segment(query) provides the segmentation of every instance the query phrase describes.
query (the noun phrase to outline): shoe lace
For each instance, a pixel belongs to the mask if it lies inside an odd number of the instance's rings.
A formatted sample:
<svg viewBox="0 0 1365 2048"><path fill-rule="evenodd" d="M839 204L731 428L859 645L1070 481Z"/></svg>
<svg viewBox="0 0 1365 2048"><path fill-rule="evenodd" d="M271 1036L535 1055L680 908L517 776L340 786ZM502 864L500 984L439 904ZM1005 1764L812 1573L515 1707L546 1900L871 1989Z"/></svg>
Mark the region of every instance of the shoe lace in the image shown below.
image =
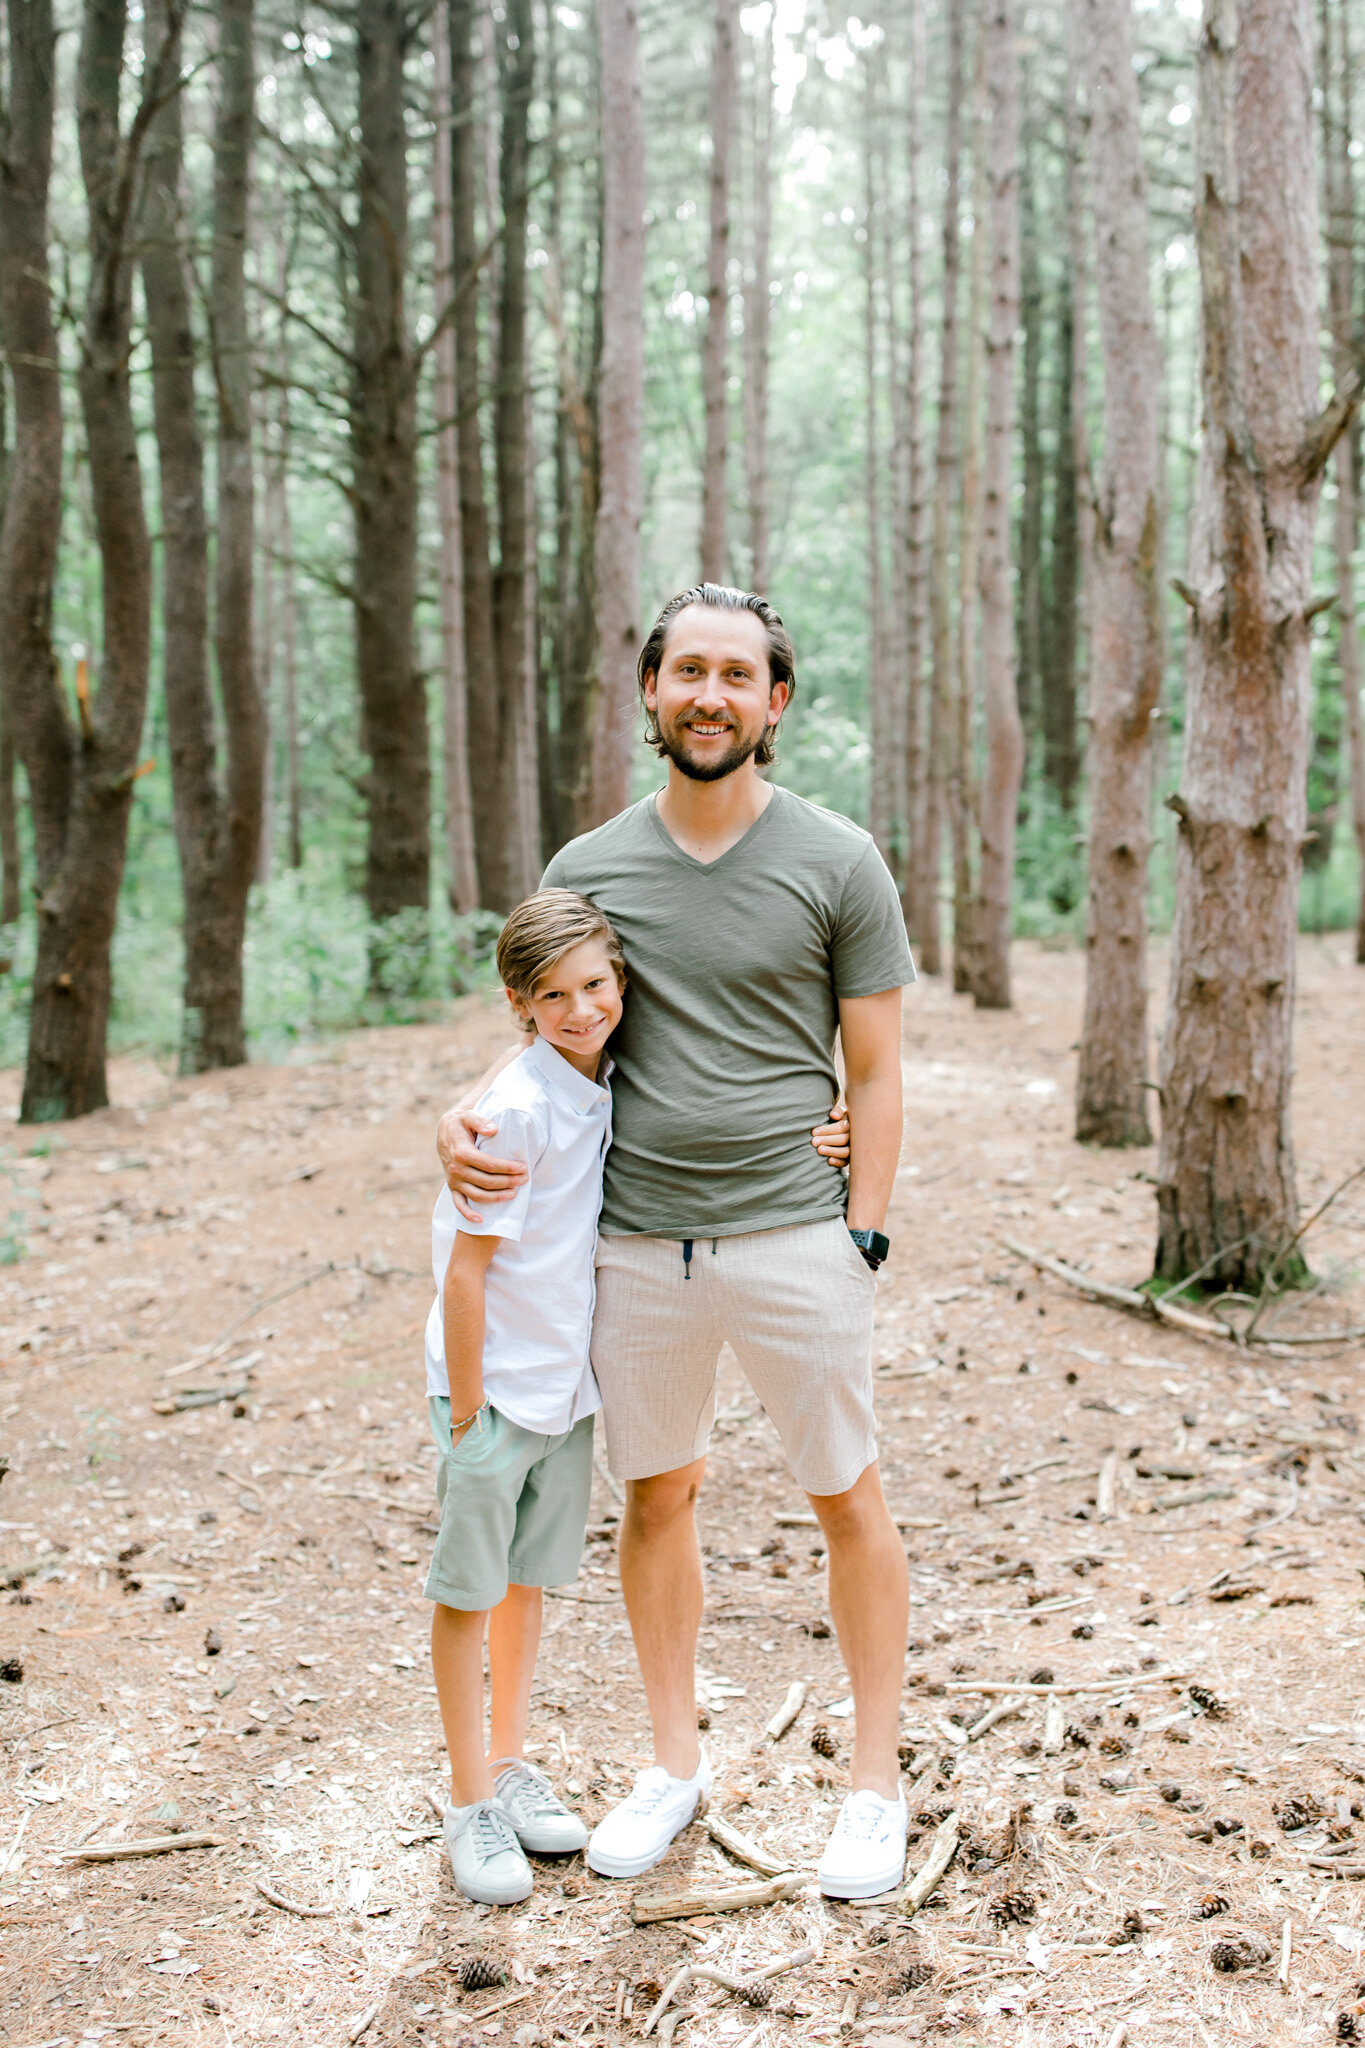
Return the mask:
<svg viewBox="0 0 1365 2048"><path fill-rule="evenodd" d="M624 1810L646 1817L652 1815L667 1795L670 1781L661 1767L654 1766L642 1773L636 1780L631 1792L624 1803Z"/></svg>
<svg viewBox="0 0 1365 2048"><path fill-rule="evenodd" d="M837 1831L846 1838L857 1841L868 1841L886 1830L886 1812L880 1803L855 1796L846 1801L841 1811Z"/></svg>
<svg viewBox="0 0 1365 2048"><path fill-rule="evenodd" d="M516 1846L509 1835L506 1823L491 1801L480 1801L467 1824L473 1847L480 1857L491 1857Z"/></svg>
<svg viewBox="0 0 1365 2048"><path fill-rule="evenodd" d="M547 1778L533 1766L523 1762L517 1766L516 1775L503 1797L506 1804L528 1817L560 1814L563 1809Z"/></svg>

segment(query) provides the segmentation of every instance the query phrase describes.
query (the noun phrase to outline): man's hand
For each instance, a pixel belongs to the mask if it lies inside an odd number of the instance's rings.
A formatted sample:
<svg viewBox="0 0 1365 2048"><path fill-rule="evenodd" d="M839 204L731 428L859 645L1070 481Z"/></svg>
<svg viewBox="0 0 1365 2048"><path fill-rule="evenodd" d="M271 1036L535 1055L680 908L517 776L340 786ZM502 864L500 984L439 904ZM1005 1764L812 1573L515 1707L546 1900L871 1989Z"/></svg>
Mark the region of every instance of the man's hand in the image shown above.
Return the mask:
<svg viewBox="0 0 1365 2048"><path fill-rule="evenodd" d="M841 1097L831 1108L830 1121L813 1129L811 1141L815 1149L835 1168L846 1168L850 1155L850 1144L848 1110Z"/></svg>
<svg viewBox="0 0 1365 2048"><path fill-rule="evenodd" d="M437 1151L457 1212L469 1222L480 1223L483 1215L471 1205L478 1200L492 1205L510 1200L525 1179L527 1170L524 1162L500 1159L477 1148L477 1138L496 1136L497 1125L481 1118L471 1110L457 1108L447 1111L438 1122L436 1137Z"/></svg>

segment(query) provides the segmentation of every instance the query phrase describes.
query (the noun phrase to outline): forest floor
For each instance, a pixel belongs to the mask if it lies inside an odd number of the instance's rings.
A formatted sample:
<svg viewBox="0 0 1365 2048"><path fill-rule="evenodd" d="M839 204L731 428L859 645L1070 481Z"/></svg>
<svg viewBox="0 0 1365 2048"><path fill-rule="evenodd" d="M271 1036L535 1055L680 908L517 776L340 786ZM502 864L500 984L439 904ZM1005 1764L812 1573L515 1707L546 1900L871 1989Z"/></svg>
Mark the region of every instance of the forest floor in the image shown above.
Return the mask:
<svg viewBox="0 0 1365 2048"><path fill-rule="evenodd" d="M939 1818L956 1810L967 1842L920 1916L819 1901L810 1876L842 1791L850 1708L817 1545L768 1423L729 1362L702 1515L709 1599L698 1664L720 1815L802 1876L803 1889L766 1908L635 1926L632 1896L756 1880L694 1825L637 1885L546 1864L524 1909L474 1909L452 1892L431 1803L443 1785L422 1592L435 1476L421 1383L435 1115L507 1037L500 1000L467 998L447 1025L361 1032L292 1064L180 1082L137 1060L114 1065L115 1108L39 1138L17 1129L4 1164L27 1254L0 1279L0 1445L13 1467L0 1492L0 1657L23 1665L0 1686L0 2036L8 2044L391 2044L639 2040L650 2003L683 1960L743 1973L809 1945L816 1958L776 1979L766 2012L701 1979L682 1989L681 2048L952 2040L1035 2048L1318 2042L1365 2037L1365 1458L1363 1346L1242 1353L1088 1301L1004 1250L1010 1237L1131 1283L1150 1269L1154 1151L1100 1154L1069 1138L1081 958L1021 944L1014 1013L978 1015L941 985L920 985L906 1000L907 1127L875 1338L886 1492L907 1530L914 1608L903 1722L920 1864ZM533 1716L537 1755L592 1821L647 1759L644 1717L615 1570L613 1491L599 1480L589 1556L577 1586L551 1601ZM1364 985L1343 937L1303 942L1294 1112L1300 1185L1309 1204L1365 1159ZM1365 1182L1347 1191L1307 1240L1320 1291L1274 1310L1287 1330L1365 1321ZM215 1839L153 1858L82 1864L73 1849L176 1833ZM964 1734L1015 1679L1091 1690L1039 1693L970 1743ZM779 1742L762 1734L793 1680L808 1683L807 1705ZM478 1955L504 1980L472 1992L458 1972ZM238 1397L175 1412L177 1395L228 1388ZM1100 1518L1097 1477L1112 1451L1113 1514Z"/></svg>

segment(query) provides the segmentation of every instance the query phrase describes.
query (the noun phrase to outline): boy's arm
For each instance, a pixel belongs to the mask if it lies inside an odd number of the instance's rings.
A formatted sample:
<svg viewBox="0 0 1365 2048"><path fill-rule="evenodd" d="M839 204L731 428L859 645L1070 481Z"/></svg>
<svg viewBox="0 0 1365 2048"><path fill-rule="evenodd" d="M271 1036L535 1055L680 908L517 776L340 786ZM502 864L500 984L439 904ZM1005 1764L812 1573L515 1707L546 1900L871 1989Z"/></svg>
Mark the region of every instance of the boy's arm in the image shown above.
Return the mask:
<svg viewBox="0 0 1365 2048"><path fill-rule="evenodd" d="M847 1218L849 1229L883 1229L899 1159L903 1120L900 1046L902 990L898 987L877 994L838 1001L851 1148Z"/></svg>
<svg viewBox="0 0 1365 2048"><path fill-rule="evenodd" d="M468 1428L484 1400L482 1364L485 1330L484 1282L487 1269L502 1240L496 1236L474 1236L461 1232L456 1235L445 1277L442 1302L445 1356L449 1383L452 1425L457 1425L469 1417ZM464 1430L453 1426L452 1441L458 1441Z"/></svg>
<svg viewBox="0 0 1365 2048"><path fill-rule="evenodd" d="M501 1159L478 1148L478 1137L496 1135L497 1125L473 1115L473 1107L498 1074L516 1057L521 1047L508 1048L440 1119L436 1129L436 1147L456 1210L469 1223L480 1224L483 1216L471 1206L475 1200L496 1203L510 1201L525 1178L526 1168L523 1162Z"/></svg>

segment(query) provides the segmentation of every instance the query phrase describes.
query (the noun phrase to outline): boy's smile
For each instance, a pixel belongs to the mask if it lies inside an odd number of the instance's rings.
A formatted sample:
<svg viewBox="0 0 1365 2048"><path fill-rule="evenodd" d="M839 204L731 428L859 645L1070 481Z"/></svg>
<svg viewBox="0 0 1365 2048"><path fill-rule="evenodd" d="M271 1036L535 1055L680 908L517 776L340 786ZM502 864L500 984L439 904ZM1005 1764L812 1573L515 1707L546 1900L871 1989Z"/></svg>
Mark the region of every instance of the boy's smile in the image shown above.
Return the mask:
<svg viewBox="0 0 1365 2048"><path fill-rule="evenodd" d="M507 991L519 1016L534 1023L538 1035L558 1051L587 1078L596 1080L603 1047L622 1016L622 989L616 969L601 938L593 938L572 948L551 965L528 999Z"/></svg>

